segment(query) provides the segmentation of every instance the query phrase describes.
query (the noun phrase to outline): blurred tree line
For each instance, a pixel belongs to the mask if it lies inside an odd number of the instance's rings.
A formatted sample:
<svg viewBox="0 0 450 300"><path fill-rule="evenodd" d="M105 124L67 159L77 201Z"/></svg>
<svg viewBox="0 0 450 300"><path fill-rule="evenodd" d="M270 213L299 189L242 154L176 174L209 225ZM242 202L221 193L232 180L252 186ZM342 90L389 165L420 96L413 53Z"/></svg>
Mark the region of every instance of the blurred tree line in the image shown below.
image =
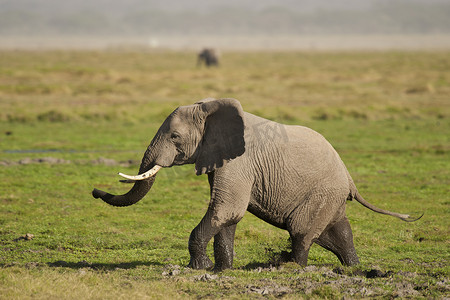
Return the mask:
<svg viewBox="0 0 450 300"><path fill-rule="evenodd" d="M414 1L398 0L371 2L367 7L335 6L324 6L314 9L301 10L301 5L296 5L295 10L289 7L289 1L275 5L251 9L247 6L239 7L235 5L222 6L205 9L184 6L180 9L170 9L153 6L148 3L142 6L137 2L123 8L107 6L117 1L97 0L98 5L80 6L67 1L57 2L69 4L51 5L53 1L23 1L23 5L13 4L12 0L0 0L0 35L109 35L113 36L128 35L153 35L157 34L174 35L203 35L294 34L419 34L450 33L450 1Z"/></svg>

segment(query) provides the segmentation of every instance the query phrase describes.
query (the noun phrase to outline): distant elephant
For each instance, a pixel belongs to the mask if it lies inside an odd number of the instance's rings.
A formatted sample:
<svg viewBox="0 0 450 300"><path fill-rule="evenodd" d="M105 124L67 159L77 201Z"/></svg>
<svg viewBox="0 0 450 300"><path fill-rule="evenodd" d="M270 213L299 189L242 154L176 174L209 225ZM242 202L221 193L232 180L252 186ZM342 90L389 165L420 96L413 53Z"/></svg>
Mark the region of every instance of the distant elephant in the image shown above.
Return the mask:
<svg viewBox="0 0 450 300"><path fill-rule="evenodd" d="M203 62L207 67L214 66L218 66L219 64L219 59L218 54L214 49L210 48L206 48L199 52L198 55L197 66L200 66Z"/></svg>
<svg viewBox="0 0 450 300"><path fill-rule="evenodd" d="M192 105L179 107L167 117L146 150L137 176L121 175L135 183L130 192L117 196L95 189L92 195L114 206L129 206L141 200L151 188L158 170L176 165L195 164L196 175L208 174L211 200L206 214L189 237L190 267L196 269L210 269L213 264L206 254L207 243L214 237L214 270L218 271L232 267L235 229L237 224L247 211L275 226L289 231L292 243L292 259L300 265L306 265L309 250L313 242L333 252L344 265L352 265L360 263L353 244L352 230L345 213L346 200L355 199L364 206L376 212L397 217L406 221L414 221L409 215L392 212L377 208L362 198L344 164L335 150L322 135L306 127L284 125L244 112L239 101L232 99L205 99Z"/></svg>

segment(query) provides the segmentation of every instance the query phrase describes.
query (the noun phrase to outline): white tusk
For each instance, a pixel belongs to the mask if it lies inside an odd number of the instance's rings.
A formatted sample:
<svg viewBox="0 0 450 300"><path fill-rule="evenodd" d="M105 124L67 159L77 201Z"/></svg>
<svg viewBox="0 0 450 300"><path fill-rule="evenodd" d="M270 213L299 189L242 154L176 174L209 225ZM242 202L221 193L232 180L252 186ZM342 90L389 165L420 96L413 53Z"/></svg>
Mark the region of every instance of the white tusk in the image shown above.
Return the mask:
<svg viewBox="0 0 450 300"><path fill-rule="evenodd" d="M132 176L121 173L117 173L121 176L128 179L133 180L143 180L153 176L159 171L162 167L158 165L155 165L153 168L144 173L138 175Z"/></svg>

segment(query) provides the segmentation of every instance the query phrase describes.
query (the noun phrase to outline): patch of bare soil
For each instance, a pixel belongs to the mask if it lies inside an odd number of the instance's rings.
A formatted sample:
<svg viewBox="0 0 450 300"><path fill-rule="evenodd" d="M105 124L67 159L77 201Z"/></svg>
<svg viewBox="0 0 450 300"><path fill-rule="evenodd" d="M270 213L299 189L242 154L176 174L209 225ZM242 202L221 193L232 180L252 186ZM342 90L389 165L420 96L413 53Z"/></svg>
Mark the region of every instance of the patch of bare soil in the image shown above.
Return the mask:
<svg viewBox="0 0 450 300"><path fill-rule="evenodd" d="M256 284L251 284L246 286L246 290L244 292L248 294L270 295L274 295L275 296L280 297L293 292L293 291L290 287L279 285L276 283L269 281L271 280L265 280L267 281L256 282Z"/></svg>
<svg viewBox="0 0 450 300"><path fill-rule="evenodd" d="M139 162L132 160L121 161L117 161L113 159L101 157L97 159L89 161L82 161L84 160L76 161L66 160L61 158L51 157L35 158L31 158L27 157L16 161L6 160L0 161L0 166L15 166L19 165L40 164L52 164L50 165L59 164L69 164L73 163L78 164L104 165L109 166L118 166L127 167L133 165L138 165Z"/></svg>
<svg viewBox="0 0 450 300"><path fill-rule="evenodd" d="M34 158L30 158L26 157L28 158L24 158L17 161L11 161L7 160L3 161L0 161L0 166L8 166L21 165L36 164L40 164L44 163L49 164L68 164L72 162L70 160L66 160L59 158L52 157Z"/></svg>

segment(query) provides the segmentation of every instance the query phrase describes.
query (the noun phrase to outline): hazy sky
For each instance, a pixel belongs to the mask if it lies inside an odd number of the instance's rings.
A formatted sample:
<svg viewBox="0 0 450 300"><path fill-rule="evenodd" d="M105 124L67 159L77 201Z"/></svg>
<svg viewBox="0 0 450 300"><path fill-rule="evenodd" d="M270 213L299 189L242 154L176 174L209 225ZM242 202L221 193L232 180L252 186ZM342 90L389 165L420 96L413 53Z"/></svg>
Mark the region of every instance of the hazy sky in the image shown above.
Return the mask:
<svg viewBox="0 0 450 300"><path fill-rule="evenodd" d="M377 33L386 34L435 33L450 32L450 0L212 0L80 0L74 1L52 0L0 0L0 35L125 35L178 34L202 35L209 34L219 35L252 34L324 34L351 33L355 34Z"/></svg>
<svg viewBox="0 0 450 300"><path fill-rule="evenodd" d="M342 9L346 10L353 9L366 9L377 4L400 3L407 5L417 3L427 4L448 3L450 0L404 0L400 1L396 0L188 0L167 0L163 1L159 0L83 0L72 1L52 0L0 0L0 10L23 9L51 13L55 13L69 10L74 11L86 9L102 9L106 12L116 13L153 8L154 9L162 9L170 11L194 10L203 12L223 7L236 7L248 10L259 10L269 7L285 7L297 11L309 12L313 10L322 9Z"/></svg>
<svg viewBox="0 0 450 300"><path fill-rule="evenodd" d="M54 0L0 0L0 37L6 38L17 37L127 37L156 38L185 37L194 38L204 36L214 37L261 36L273 37L292 36L387 35L450 35L450 0L188 0L78 0L74 1Z"/></svg>

